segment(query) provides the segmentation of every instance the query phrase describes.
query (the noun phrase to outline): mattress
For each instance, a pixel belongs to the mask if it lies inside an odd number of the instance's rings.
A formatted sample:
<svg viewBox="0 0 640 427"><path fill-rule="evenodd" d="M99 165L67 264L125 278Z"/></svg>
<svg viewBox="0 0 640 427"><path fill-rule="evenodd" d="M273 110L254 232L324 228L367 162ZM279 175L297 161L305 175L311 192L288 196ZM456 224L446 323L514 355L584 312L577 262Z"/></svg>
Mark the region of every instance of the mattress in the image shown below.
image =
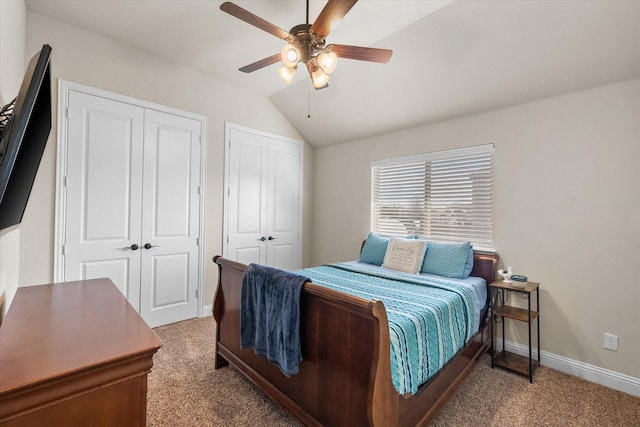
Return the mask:
<svg viewBox="0 0 640 427"><path fill-rule="evenodd" d="M450 278L421 272L420 277L429 278L447 283L458 284L466 287L471 291L473 299L474 314L474 332L478 331L485 313L487 304L487 285L486 280L480 277L470 276L464 279L460 279ZM374 274L379 271L401 277L405 276L410 279L415 278L416 274L402 272L358 261L352 261L339 264L352 265L357 268L364 270L369 270Z"/></svg>
<svg viewBox="0 0 640 427"><path fill-rule="evenodd" d="M297 273L307 276L316 284L371 300L379 300L384 303L389 322L391 349L391 370L394 387L401 394L415 394L420 386L434 375L468 342L478 329L480 311L486 300L486 285L483 279L460 280L431 275L408 274L355 261L351 262L330 264L301 270Z"/></svg>

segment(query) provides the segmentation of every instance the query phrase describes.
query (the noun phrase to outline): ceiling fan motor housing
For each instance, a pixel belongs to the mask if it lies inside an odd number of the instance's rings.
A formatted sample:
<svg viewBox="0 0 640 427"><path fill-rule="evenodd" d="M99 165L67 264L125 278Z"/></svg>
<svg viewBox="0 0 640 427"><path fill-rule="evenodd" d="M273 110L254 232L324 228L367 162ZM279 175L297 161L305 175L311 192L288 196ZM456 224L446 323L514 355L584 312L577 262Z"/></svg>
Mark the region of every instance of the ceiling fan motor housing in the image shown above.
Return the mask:
<svg viewBox="0 0 640 427"><path fill-rule="evenodd" d="M295 37L288 41L297 48L300 54L300 61L306 63L313 59L318 52L319 51L324 51L325 39L326 38L317 36L311 31L311 24L302 24L294 26L289 33Z"/></svg>

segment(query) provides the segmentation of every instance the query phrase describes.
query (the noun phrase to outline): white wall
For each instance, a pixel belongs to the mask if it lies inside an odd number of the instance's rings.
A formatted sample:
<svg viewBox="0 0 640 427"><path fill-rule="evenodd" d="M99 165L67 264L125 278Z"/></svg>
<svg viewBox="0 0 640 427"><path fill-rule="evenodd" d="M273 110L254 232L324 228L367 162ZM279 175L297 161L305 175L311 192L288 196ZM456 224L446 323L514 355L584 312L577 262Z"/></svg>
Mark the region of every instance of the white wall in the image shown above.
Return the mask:
<svg viewBox="0 0 640 427"><path fill-rule="evenodd" d="M224 122L228 121L299 139L299 135L266 97L197 72L34 12L27 11L27 54L35 52L45 43L52 45L51 69L55 87L59 78L204 115L208 119L205 242L205 281L204 304L211 304L217 280L217 270L211 261L212 256L222 253L222 200L224 152ZM56 131L54 127L40 167L23 222L21 233L20 284L31 284L51 281L53 277L53 259ZM312 164L313 150L307 146L305 152L307 164ZM308 212L306 212L304 227L309 229ZM310 180L306 172L305 181Z"/></svg>
<svg viewBox="0 0 640 427"><path fill-rule="evenodd" d="M315 154L314 217L312 263L357 259L361 242L369 230L370 200L370 161L374 160L446 149L491 143L495 145L494 241L503 266L512 265L515 271L541 283L541 348L545 351L640 379L640 281L636 268L640 250L640 80L633 80L442 123L415 128L318 150ZM619 352L603 350L603 332L619 335ZM515 328L507 338L525 344L526 328Z"/></svg>
<svg viewBox="0 0 640 427"><path fill-rule="evenodd" d="M26 9L24 1L0 1L0 106L7 104L17 95L21 84L25 68L25 39ZM0 302L4 296L5 302L4 306L0 307L0 320L3 317L17 289L19 281L19 262L20 226L14 226L0 231Z"/></svg>

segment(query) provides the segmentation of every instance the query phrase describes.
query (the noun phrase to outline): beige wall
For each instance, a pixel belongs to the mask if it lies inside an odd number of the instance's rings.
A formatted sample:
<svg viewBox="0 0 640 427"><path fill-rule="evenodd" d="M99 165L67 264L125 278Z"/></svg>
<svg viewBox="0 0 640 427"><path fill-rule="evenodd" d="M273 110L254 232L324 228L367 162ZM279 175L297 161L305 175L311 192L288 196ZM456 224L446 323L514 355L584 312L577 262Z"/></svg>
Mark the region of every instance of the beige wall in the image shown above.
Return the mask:
<svg viewBox="0 0 640 427"><path fill-rule="evenodd" d="M640 252L640 88L640 80L633 80L452 121L402 131L319 150L315 153L314 216L312 263L357 259L361 241L369 230L370 160L490 143L495 145L494 237L502 266L511 265L516 273L525 274L532 280L541 282L541 350L635 377L640 379L640 280L635 268ZM619 335L619 352L603 350L603 332ZM526 344L526 329L510 330L509 339Z"/></svg>
<svg viewBox="0 0 640 427"><path fill-rule="evenodd" d="M214 255L222 253L222 208L224 122L228 121L286 136L302 139L267 98L249 91L104 38L29 10L27 14L27 54L31 55L45 43L52 45L52 76L56 90L58 78L204 115L208 120L206 174L205 267L205 280L204 305L211 304L217 279L217 271L210 260ZM42 161L21 229L20 284L31 284L47 282L53 279L53 250L54 228L56 131L54 127ZM313 164L313 149L305 146L306 164ZM309 229L309 213L305 212L304 228ZM310 172L306 172L305 181L308 185ZM311 202L305 201L305 206L308 210ZM308 247L303 235L303 247Z"/></svg>
<svg viewBox="0 0 640 427"><path fill-rule="evenodd" d="M25 70L25 33L26 13L25 2L21 1L0 1L0 106L7 104L17 95ZM18 225L0 231L0 302L4 296L5 303L0 309L0 320L3 317L17 289L19 281L19 264L20 226Z"/></svg>

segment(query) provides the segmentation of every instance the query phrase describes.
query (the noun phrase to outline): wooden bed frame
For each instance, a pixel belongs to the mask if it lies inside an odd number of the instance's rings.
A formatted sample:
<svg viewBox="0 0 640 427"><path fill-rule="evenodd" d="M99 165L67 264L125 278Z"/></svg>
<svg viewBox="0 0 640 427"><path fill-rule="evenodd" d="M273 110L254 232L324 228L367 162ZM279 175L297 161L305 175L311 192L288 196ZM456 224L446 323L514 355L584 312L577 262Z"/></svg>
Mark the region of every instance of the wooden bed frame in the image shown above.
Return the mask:
<svg viewBox="0 0 640 427"><path fill-rule="evenodd" d="M476 365L478 360L490 347L489 314L484 320L479 332L433 377L419 388L415 395L400 395L393 386L391 377L389 329L385 307L381 301L370 301L306 282L301 294L301 319L300 334L303 359L299 373L288 378L264 357L257 356L252 348L240 350L240 309L242 276L246 265L217 256L212 259L219 267L219 283L214 302L213 316L216 322L216 369L231 364L291 414L307 426L422 426L430 423ZM473 275L483 277L488 284L494 281L498 255L475 252Z"/></svg>

